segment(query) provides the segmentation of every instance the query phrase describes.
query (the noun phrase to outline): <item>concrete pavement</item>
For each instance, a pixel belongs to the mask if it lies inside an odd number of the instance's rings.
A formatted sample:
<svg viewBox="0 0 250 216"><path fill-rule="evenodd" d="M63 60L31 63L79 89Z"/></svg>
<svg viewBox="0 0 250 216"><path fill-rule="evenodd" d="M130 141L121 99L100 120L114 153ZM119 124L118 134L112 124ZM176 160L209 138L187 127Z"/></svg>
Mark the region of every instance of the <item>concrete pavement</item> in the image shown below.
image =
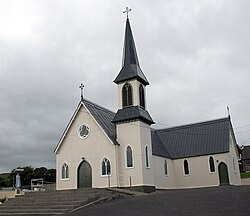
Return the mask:
<svg viewBox="0 0 250 216"><path fill-rule="evenodd" d="M68 216L93 215L117 215L121 216L136 215L150 216L163 215L169 215L202 216L210 215L241 216L250 215L250 186L220 186L222 187L217 187L194 189L164 190L155 192L146 196L140 196L121 198L106 202L82 208L74 212L66 214Z"/></svg>

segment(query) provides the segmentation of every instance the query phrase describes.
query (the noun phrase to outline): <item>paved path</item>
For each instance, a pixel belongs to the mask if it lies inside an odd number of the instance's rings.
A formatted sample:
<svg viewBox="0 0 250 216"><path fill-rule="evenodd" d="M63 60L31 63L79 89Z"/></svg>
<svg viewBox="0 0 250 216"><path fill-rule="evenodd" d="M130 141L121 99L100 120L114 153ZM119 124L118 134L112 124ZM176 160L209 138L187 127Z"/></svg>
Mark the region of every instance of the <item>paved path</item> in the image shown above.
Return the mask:
<svg viewBox="0 0 250 216"><path fill-rule="evenodd" d="M150 216L163 215L172 215L176 216L180 215L191 216L201 216L212 215L218 216L222 215L229 216L250 216L250 186L221 186L223 187L218 187L195 189L169 190L160 191L144 196L121 198L99 204L89 206L66 215L68 216L93 215L117 215L121 216L136 215Z"/></svg>

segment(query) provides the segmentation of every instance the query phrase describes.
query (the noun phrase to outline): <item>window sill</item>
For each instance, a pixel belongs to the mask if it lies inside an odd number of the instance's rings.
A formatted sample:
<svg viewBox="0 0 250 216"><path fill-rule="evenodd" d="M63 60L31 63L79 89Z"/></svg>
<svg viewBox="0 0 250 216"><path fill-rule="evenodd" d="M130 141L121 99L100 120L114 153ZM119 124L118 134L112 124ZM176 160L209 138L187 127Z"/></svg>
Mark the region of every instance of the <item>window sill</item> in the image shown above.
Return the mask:
<svg viewBox="0 0 250 216"><path fill-rule="evenodd" d="M66 178L62 179L61 177L61 181L69 181L69 178Z"/></svg>
<svg viewBox="0 0 250 216"><path fill-rule="evenodd" d="M212 172L209 171L209 174L216 174L216 171Z"/></svg>
<svg viewBox="0 0 250 216"><path fill-rule="evenodd" d="M134 167L124 167L127 169L134 169Z"/></svg>
<svg viewBox="0 0 250 216"><path fill-rule="evenodd" d="M112 177L112 174L108 175L102 175L99 177L104 178Z"/></svg>

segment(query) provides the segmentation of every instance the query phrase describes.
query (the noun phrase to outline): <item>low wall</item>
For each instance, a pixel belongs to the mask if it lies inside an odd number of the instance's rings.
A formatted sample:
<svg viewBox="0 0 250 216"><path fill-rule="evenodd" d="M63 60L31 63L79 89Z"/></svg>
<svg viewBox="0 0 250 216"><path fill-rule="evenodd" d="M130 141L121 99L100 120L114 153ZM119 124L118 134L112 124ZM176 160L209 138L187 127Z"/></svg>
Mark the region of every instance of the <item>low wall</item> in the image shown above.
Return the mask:
<svg viewBox="0 0 250 216"><path fill-rule="evenodd" d="M241 179L242 186L243 185L250 185L250 178L245 178Z"/></svg>
<svg viewBox="0 0 250 216"><path fill-rule="evenodd" d="M7 199L11 198L15 198L16 193L17 192L13 190L11 191L0 191L0 199L5 198L9 198Z"/></svg>

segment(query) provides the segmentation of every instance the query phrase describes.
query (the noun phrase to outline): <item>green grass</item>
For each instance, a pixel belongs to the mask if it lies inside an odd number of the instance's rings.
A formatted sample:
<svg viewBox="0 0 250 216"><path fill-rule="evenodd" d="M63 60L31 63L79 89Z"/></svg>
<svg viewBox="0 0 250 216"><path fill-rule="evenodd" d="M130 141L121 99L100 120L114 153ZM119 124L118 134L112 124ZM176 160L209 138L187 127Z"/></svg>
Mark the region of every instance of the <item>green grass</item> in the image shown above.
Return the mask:
<svg viewBox="0 0 250 216"><path fill-rule="evenodd" d="M10 173L4 173L0 174L0 187L6 187L10 186L10 181L9 177Z"/></svg>
<svg viewBox="0 0 250 216"><path fill-rule="evenodd" d="M10 173L2 173L1 175L0 173L0 178L5 179L3 180L8 180L8 175L9 177Z"/></svg>
<svg viewBox="0 0 250 216"><path fill-rule="evenodd" d="M241 178L250 178L250 172L242 172L241 174L240 172Z"/></svg>

